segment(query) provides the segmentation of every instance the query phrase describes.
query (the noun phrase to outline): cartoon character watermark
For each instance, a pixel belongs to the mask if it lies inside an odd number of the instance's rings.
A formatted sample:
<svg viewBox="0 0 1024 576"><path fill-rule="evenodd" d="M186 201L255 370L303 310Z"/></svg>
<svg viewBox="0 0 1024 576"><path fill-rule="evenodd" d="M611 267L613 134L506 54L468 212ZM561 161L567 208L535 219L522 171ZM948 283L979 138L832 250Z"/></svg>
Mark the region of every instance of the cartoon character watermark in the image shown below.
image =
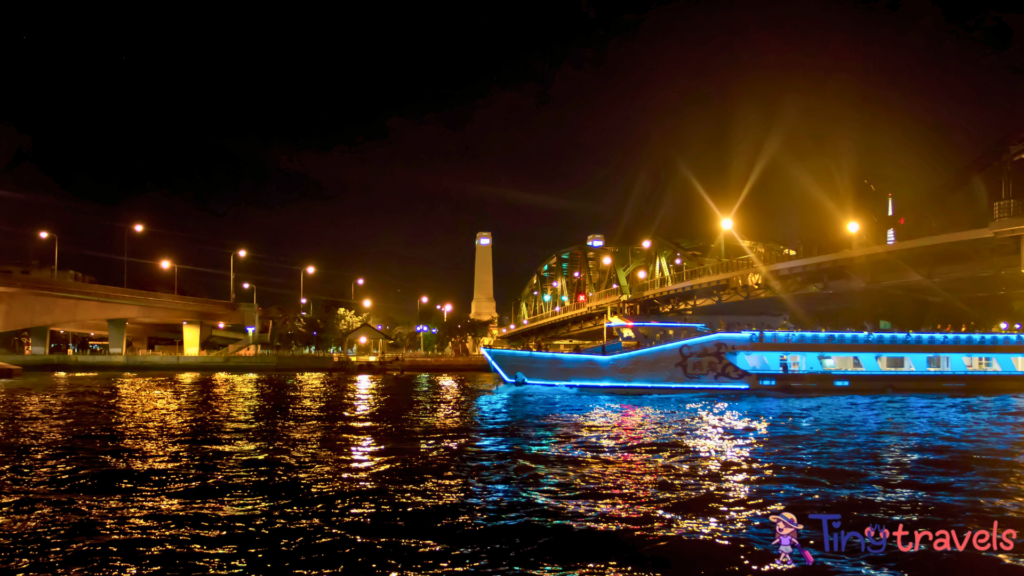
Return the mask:
<svg viewBox="0 0 1024 576"><path fill-rule="evenodd" d="M769 519L776 524L776 537L772 544L778 544L780 556L776 563L790 566L794 565L791 555L794 549L798 550L808 565L813 564L814 560L810 552L801 547L798 539L799 531L805 527L798 523L796 516L788 512L783 512L779 515L772 515Z"/></svg>

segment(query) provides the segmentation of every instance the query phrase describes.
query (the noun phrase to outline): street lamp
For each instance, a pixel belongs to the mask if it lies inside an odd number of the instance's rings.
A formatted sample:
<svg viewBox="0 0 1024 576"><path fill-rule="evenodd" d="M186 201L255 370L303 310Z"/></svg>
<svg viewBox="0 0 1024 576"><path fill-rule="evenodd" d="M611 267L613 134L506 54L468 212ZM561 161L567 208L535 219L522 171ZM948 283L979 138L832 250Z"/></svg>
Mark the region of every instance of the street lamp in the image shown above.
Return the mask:
<svg viewBox="0 0 1024 576"><path fill-rule="evenodd" d="M452 306L450 303L446 303L443 308L444 314L444 320L446 323L447 319L447 313L448 313L452 310Z"/></svg>
<svg viewBox="0 0 1024 576"><path fill-rule="evenodd" d="M859 223L855 221L849 221L846 227L847 231L852 234L856 234L859 230Z"/></svg>
<svg viewBox="0 0 1024 576"><path fill-rule="evenodd" d="M641 269L637 273L637 275L641 281L645 279L647 275L646 271Z"/></svg>
<svg viewBox="0 0 1024 576"><path fill-rule="evenodd" d="M234 303L235 299L233 262L233 258L236 252L232 252L230 259L230 302ZM245 249L236 251L240 258L244 258L247 253Z"/></svg>
<svg viewBox="0 0 1024 576"><path fill-rule="evenodd" d="M372 305L372 301L368 298L362 301L362 303L363 307L369 309Z"/></svg>
<svg viewBox="0 0 1024 576"><path fill-rule="evenodd" d="M721 247L721 254L722 260L725 260L726 256L725 236L723 232L732 230L734 223L732 219L728 217L721 219L720 225L723 231Z"/></svg>
<svg viewBox="0 0 1024 576"><path fill-rule="evenodd" d="M254 306L256 303L256 285L247 282L242 284L244 289L248 289L251 287L253 291L253 300Z"/></svg>
<svg viewBox="0 0 1024 576"><path fill-rule="evenodd" d="M304 303L304 276L307 274L312 275L315 271L314 266L310 265L304 269L300 270L300 302Z"/></svg>
<svg viewBox="0 0 1024 576"><path fill-rule="evenodd" d="M39 234L40 238L45 239L52 235L54 237L55 245L54 270L54 280L58 279L57 278L58 252L58 235L49 233L46 231L41 231Z"/></svg>
<svg viewBox="0 0 1024 576"><path fill-rule="evenodd" d="M177 295L177 282L178 266L170 261L165 259L160 262L160 266L165 270L170 269L172 266L174 269L174 294Z"/></svg>
<svg viewBox="0 0 1024 576"><path fill-rule="evenodd" d="M644 239L641 244L644 249L649 249L651 246L651 241L648 239Z"/></svg>
<svg viewBox="0 0 1024 576"><path fill-rule="evenodd" d="M125 229L124 240L124 288L127 288L127 273L128 251L128 232L132 230L140 234L144 229L143 224L136 224L133 226Z"/></svg>
<svg viewBox="0 0 1024 576"><path fill-rule="evenodd" d="M352 285L351 286L351 297L354 302L355 297L354 296L355 291L355 287L357 284L361 286L364 284L364 279L360 277L353 281Z"/></svg>
<svg viewBox="0 0 1024 576"><path fill-rule="evenodd" d="M425 295L417 300L417 322L420 318L420 305L428 303L428 297ZM420 333L420 352L423 353L424 351L424 340L423 331L418 328L417 329Z"/></svg>
<svg viewBox="0 0 1024 576"><path fill-rule="evenodd" d="M603 260L602 258L602 263L607 266L612 264L612 260L611 256L604 256Z"/></svg>

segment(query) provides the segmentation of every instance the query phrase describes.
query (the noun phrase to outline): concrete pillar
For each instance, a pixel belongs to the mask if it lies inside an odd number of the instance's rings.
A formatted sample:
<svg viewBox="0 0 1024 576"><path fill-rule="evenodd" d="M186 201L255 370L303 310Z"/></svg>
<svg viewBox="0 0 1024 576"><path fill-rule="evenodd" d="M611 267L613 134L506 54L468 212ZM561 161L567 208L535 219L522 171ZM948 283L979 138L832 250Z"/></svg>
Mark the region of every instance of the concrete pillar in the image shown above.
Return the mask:
<svg viewBox="0 0 1024 576"><path fill-rule="evenodd" d="M124 355L127 348L127 336L126 331L127 321L123 319L107 320L108 330L108 353L111 355Z"/></svg>
<svg viewBox="0 0 1024 576"><path fill-rule="evenodd" d="M472 302L470 317L479 320L491 320L497 316L495 300L493 294L492 248L493 240L490 232L479 232L476 238L475 272L474 287L474 298Z"/></svg>
<svg viewBox="0 0 1024 576"><path fill-rule="evenodd" d="M183 354L187 356L199 356L201 334L201 322L197 321L188 321L183 323Z"/></svg>
<svg viewBox="0 0 1024 576"><path fill-rule="evenodd" d="M34 327L30 329L31 347L31 355L45 355L49 353L50 337L50 329L48 325L43 327Z"/></svg>
<svg viewBox="0 0 1024 576"><path fill-rule="evenodd" d="M1021 261L1021 270L1024 271L1024 235L1020 235Z"/></svg>

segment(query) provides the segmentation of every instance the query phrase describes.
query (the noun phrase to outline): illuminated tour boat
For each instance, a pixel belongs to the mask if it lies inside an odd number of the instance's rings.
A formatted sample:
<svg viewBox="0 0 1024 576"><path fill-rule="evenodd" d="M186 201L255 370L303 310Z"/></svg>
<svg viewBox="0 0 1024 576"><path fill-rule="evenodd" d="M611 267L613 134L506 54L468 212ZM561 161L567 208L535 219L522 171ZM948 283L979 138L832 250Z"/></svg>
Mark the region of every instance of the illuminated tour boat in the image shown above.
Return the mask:
<svg viewBox="0 0 1024 576"><path fill-rule="evenodd" d="M904 392L947 391L996 392L1024 390L1024 339L1020 334L744 331L711 333L701 324L651 323L638 324L608 324L624 336L596 347L572 352L541 352L490 348L482 351L503 383L644 392L695 390L704 391L756 391L796 393L849 392Z"/></svg>

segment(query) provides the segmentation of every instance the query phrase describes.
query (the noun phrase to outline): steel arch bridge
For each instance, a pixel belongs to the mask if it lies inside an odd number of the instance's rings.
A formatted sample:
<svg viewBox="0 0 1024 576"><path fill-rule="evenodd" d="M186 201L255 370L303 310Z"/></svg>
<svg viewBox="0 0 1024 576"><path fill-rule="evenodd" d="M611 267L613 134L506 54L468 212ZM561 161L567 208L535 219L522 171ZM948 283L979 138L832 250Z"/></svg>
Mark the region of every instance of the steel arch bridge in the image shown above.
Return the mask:
<svg viewBox="0 0 1024 576"><path fill-rule="evenodd" d="M549 257L536 269L517 299L512 324L524 325L577 309L587 308L606 301L616 301L630 296L633 291L671 283L673 279L700 273L709 269L751 268L751 262L774 262L789 259L796 255L796 251L778 245L748 241L708 244L691 240L671 240L658 236L653 236L636 245L608 246L601 235L592 235L586 243L561 249ZM748 284L760 284L759 279L750 277Z"/></svg>

